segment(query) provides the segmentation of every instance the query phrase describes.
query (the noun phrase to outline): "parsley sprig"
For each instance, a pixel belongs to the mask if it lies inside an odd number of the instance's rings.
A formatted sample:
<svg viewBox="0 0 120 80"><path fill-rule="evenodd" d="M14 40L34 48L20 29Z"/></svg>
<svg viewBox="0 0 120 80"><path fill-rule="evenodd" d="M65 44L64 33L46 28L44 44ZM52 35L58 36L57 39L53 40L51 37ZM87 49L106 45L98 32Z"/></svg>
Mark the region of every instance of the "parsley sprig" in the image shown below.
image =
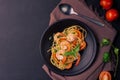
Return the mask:
<svg viewBox="0 0 120 80"><path fill-rule="evenodd" d="M111 45L114 50L114 54L116 55L116 61L117 59L116 63L114 75L115 78L117 70L119 61L119 51L120 49L114 46L109 39L105 38L103 38L101 43L101 47L102 47L106 46ZM108 62L110 59L109 52L104 52L103 59L104 62Z"/></svg>
<svg viewBox="0 0 120 80"><path fill-rule="evenodd" d="M109 52L104 52L103 57L103 61L106 62L110 61L110 57Z"/></svg>
<svg viewBox="0 0 120 80"><path fill-rule="evenodd" d="M64 52L66 53L63 55L67 56L71 55L76 56L76 55L79 51L80 47L80 45L77 45L75 48L68 52Z"/></svg>

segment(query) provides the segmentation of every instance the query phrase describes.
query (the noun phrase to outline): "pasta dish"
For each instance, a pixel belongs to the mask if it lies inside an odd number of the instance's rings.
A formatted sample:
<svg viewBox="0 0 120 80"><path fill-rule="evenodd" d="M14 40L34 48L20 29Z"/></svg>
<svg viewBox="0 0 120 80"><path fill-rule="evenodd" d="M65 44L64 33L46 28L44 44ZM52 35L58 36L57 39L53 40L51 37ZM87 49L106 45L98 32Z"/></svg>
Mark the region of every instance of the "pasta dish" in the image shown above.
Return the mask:
<svg viewBox="0 0 120 80"><path fill-rule="evenodd" d="M73 66L71 65L75 65L77 66L80 62L81 54L80 56L80 51L84 50L85 49L87 44L86 43L85 38L87 34L87 31L80 26L78 25L72 25L74 26L69 26L69 27L64 29L62 32L58 32L53 35L53 41L52 45L50 49L51 53L50 62L59 69L62 70L67 69L69 69Z"/></svg>

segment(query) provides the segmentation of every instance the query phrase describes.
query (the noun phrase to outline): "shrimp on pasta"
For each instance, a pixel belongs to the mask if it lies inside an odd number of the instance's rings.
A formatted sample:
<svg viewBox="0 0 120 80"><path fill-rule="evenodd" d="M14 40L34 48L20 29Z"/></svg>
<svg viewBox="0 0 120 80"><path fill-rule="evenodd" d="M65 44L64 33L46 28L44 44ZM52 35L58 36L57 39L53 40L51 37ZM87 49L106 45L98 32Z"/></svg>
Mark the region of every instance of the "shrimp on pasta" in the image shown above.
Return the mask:
<svg viewBox="0 0 120 80"><path fill-rule="evenodd" d="M69 26L69 27L64 29L62 32L58 32L53 35L53 43L50 49L51 53L50 62L59 69L62 70L66 69L70 69L74 63L76 66L79 65L81 56L80 54L80 50L81 51L85 49L87 44L85 40L87 33L87 31L85 29L78 25L72 25L74 26Z"/></svg>

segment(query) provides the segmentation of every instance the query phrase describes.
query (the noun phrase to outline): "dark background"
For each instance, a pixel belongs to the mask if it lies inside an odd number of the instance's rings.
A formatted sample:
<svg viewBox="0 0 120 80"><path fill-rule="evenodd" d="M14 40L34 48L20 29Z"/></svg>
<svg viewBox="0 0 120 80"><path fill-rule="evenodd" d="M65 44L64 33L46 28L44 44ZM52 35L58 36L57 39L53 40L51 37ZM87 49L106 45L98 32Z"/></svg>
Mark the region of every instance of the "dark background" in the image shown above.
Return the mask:
<svg viewBox="0 0 120 80"><path fill-rule="evenodd" d="M39 51L39 45L41 36L43 32L48 25L50 17L50 13L55 7L59 2L60 0L16 0L0 0L0 80L50 80L50 79L47 74L43 71L41 67L43 63ZM120 21L118 18L118 20L113 22L112 24L118 32L118 34L115 40L114 44L118 47L120 48ZM88 4L88 6L91 5L93 5L93 9L98 11L100 14L101 17L105 11L101 9L101 7L97 4L99 4L99 0L86 0ZM120 12L120 0L114 0L114 5L113 7L118 9ZM118 67L117 80L120 80L118 77L120 73L120 66Z"/></svg>

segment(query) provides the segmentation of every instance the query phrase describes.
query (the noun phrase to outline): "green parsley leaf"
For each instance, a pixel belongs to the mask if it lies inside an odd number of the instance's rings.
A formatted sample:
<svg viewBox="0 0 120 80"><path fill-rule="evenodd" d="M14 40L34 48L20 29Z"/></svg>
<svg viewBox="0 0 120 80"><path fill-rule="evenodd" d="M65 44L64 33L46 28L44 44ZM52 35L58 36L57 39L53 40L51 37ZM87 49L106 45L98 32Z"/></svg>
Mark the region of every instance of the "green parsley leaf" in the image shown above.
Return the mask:
<svg viewBox="0 0 120 80"><path fill-rule="evenodd" d="M108 62L110 59L110 57L109 52L104 52L103 56L103 60L104 62Z"/></svg>
<svg viewBox="0 0 120 80"><path fill-rule="evenodd" d="M119 53L119 48L114 47L116 48L114 48L114 52L117 56Z"/></svg>
<svg viewBox="0 0 120 80"><path fill-rule="evenodd" d="M80 48L80 46L78 44L74 49L70 51L65 53L64 55L67 56L71 55L76 56L76 53L78 53Z"/></svg>
<svg viewBox="0 0 120 80"><path fill-rule="evenodd" d="M106 38L103 38L101 44L102 48L104 46L106 46L110 44L110 40Z"/></svg>

